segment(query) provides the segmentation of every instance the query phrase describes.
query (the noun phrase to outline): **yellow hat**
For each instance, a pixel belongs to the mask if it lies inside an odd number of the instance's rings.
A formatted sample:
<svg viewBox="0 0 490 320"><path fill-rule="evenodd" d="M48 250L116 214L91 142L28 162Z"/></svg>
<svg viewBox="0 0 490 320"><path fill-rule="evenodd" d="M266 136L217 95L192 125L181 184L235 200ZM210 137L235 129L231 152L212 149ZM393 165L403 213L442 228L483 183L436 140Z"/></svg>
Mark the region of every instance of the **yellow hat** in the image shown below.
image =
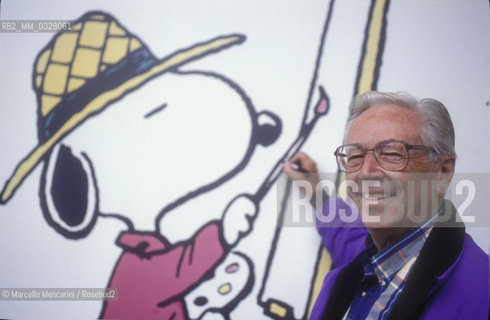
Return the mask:
<svg viewBox="0 0 490 320"><path fill-rule="evenodd" d="M56 143L89 118L102 111L108 106L153 78L167 71L172 70L188 62L242 42L246 39L243 35L222 36L178 51L162 59L156 59L142 41L122 27L112 16L102 12L89 12L73 23L71 29L58 33L39 54L35 63L33 75L33 87L36 93L38 106L38 144L17 166L1 192L0 203L6 203L21 183Z"/></svg>

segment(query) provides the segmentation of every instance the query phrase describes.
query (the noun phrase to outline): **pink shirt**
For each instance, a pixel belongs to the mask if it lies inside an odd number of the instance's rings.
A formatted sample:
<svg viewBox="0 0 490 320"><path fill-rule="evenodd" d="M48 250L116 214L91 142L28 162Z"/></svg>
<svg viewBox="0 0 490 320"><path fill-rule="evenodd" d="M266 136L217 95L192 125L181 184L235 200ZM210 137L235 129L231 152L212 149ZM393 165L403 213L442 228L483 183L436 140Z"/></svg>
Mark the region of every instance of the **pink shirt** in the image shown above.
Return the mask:
<svg viewBox="0 0 490 320"><path fill-rule="evenodd" d="M200 229L193 238L171 246L163 236L150 233L134 233L122 232L116 243L124 250L118 261L111 278L109 287L118 289L118 301L106 301L101 314L103 318L161 319L186 319L186 313L182 298L203 279L209 271L213 270L224 253L219 234L219 227L217 223L213 222Z"/></svg>

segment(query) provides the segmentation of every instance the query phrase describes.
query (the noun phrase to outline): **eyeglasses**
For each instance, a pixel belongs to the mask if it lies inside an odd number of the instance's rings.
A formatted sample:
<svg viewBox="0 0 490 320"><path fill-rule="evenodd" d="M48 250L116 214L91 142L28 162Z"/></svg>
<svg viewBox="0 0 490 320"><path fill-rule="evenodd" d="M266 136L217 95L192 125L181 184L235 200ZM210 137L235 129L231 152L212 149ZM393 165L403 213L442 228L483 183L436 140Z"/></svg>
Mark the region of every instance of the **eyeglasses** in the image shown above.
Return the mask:
<svg viewBox="0 0 490 320"><path fill-rule="evenodd" d="M434 151L433 147L417 145L411 145L403 141L394 140L380 141L372 148L366 148L359 144L349 144L338 147L334 153L336 157L337 163L341 171L351 173L359 171L363 165L365 157L369 152L373 153L377 162L383 169L391 171L399 171L404 169L407 165L409 161L409 149Z"/></svg>

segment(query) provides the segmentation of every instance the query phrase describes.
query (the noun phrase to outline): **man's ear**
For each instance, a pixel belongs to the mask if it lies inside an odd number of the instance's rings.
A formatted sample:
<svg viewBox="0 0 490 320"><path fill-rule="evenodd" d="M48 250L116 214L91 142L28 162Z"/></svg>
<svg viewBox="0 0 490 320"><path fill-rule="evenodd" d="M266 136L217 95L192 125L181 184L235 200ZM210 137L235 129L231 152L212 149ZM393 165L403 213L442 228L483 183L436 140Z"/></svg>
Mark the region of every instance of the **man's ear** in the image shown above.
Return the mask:
<svg viewBox="0 0 490 320"><path fill-rule="evenodd" d="M442 195L444 195L452 179L455 169L455 157L453 156L444 156L440 161L440 166L438 174L439 176L439 182L437 188L438 193Z"/></svg>

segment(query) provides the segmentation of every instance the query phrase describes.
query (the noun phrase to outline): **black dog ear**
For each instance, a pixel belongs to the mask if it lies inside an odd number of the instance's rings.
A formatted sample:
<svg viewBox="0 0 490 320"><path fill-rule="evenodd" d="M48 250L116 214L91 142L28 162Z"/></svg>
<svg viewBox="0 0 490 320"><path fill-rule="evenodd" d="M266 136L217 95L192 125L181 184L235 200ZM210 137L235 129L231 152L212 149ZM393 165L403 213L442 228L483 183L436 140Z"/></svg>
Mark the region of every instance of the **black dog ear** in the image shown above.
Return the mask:
<svg viewBox="0 0 490 320"><path fill-rule="evenodd" d="M254 140L259 144L264 146L268 146L272 144L277 140L281 133L282 129L282 123L279 117L273 113L268 111L262 111L257 115L257 119L258 127L254 135Z"/></svg>
<svg viewBox="0 0 490 320"><path fill-rule="evenodd" d="M75 239L85 237L91 230L95 224L98 204L97 191L93 169L88 158L85 154L76 154L67 145L59 144L53 148L45 163L42 175L40 194L41 204L44 216L49 225L53 227L57 232L68 238Z"/></svg>

